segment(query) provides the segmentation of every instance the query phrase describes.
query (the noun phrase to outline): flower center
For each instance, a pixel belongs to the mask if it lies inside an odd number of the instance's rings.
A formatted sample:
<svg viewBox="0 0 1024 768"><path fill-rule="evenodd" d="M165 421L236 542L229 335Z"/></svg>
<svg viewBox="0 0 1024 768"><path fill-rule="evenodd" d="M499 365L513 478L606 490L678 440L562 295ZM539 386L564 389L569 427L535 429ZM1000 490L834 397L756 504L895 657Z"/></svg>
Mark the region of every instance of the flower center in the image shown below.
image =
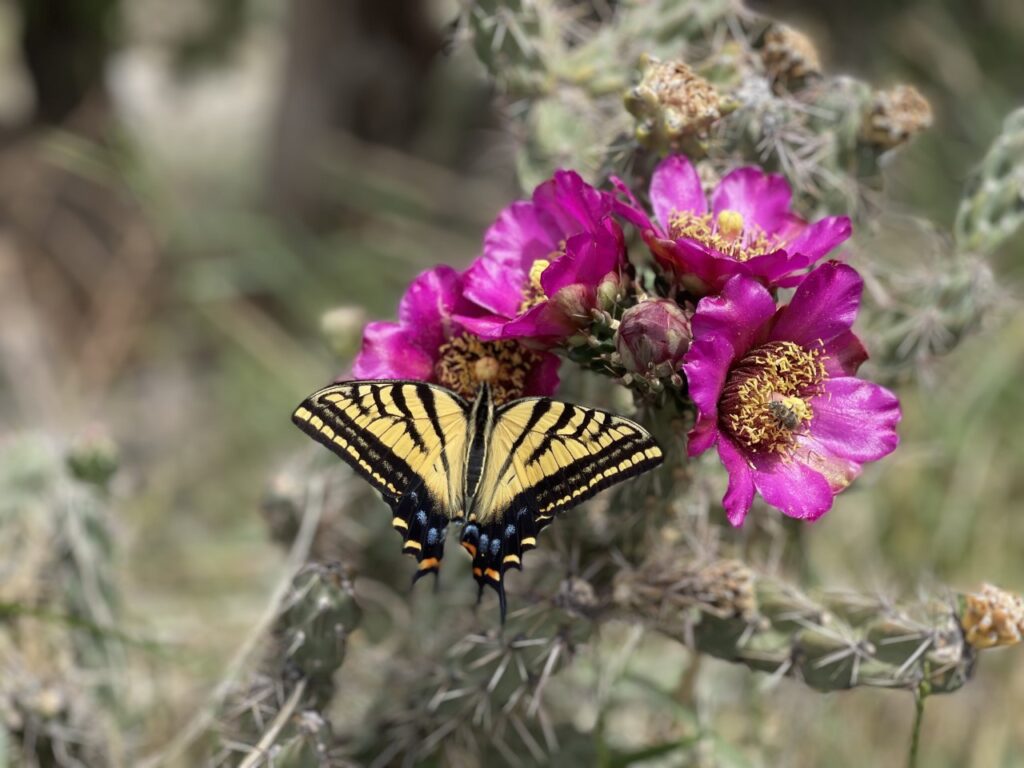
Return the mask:
<svg viewBox="0 0 1024 768"><path fill-rule="evenodd" d="M441 345L435 369L438 382L468 400L473 400L480 384L486 382L490 384L495 403L502 403L522 397L525 392L528 374L540 361L539 356L514 340L485 341L470 333L464 333Z"/></svg>
<svg viewBox="0 0 1024 768"><path fill-rule="evenodd" d="M782 453L792 446L797 432L813 418L813 411L808 401L820 392L820 385L827 378L820 350L809 350L789 341L777 341L754 348L731 369L720 399L720 427L745 448L753 451Z"/></svg>
<svg viewBox="0 0 1024 768"><path fill-rule="evenodd" d="M520 314L548 299L541 283L541 277L543 273L550 265L552 260L561 255L560 253L552 253L549 258L535 260L530 268L527 281L523 288L523 299L518 309Z"/></svg>
<svg viewBox="0 0 1024 768"><path fill-rule="evenodd" d="M675 211L669 220L669 236L674 239L684 238L694 240L732 259L743 261L774 251L778 246L778 238L767 235L757 224L745 222L743 215L738 211L727 209L720 211L716 218L711 214L698 214L687 211Z"/></svg>

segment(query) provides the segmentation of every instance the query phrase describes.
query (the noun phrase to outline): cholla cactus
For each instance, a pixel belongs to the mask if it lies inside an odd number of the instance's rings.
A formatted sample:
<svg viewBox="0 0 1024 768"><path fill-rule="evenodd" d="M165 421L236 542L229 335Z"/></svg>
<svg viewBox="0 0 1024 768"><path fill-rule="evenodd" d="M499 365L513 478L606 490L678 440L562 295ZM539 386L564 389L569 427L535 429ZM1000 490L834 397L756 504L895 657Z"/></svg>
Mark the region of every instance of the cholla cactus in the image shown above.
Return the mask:
<svg viewBox="0 0 1024 768"><path fill-rule="evenodd" d="M55 442L35 433L7 439L0 447L0 727L4 731L9 753L25 766L101 764L112 758L107 749L113 744L115 704L124 657L115 628L116 596L112 578L112 523L106 486L116 465L110 445L103 440L85 442L65 453Z"/></svg>
<svg viewBox="0 0 1024 768"><path fill-rule="evenodd" d="M221 717L222 738L215 764L244 766L279 765L301 768L305 766L344 766L336 753L326 709L334 694L336 673L344 661L348 636L360 624L361 612L354 600L352 586L344 567L335 565L307 565L296 576L279 610L268 649L259 668L228 702Z"/></svg>
<svg viewBox="0 0 1024 768"><path fill-rule="evenodd" d="M929 693L950 693L965 685L973 670L977 650L990 646L973 639L986 633L964 630L979 625L972 610L963 613L953 598L914 606L904 606L857 594L826 594L814 599L782 581L759 574L743 563L735 560L683 561L671 553L661 553L634 571L623 571L616 585L616 603L630 615L638 616L658 630L699 651L764 672L795 677L814 689L827 691L863 686L925 690Z"/></svg>
<svg viewBox="0 0 1024 768"><path fill-rule="evenodd" d="M964 252L987 257L1019 229L1024 221L1024 109L1018 109L1005 120L1002 131L996 138L970 182L957 214L955 230L957 247Z"/></svg>
<svg viewBox="0 0 1024 768"><path fill-rule="evenodd" d="M441 385L470 401L485 381L498 402L553 395L560 381L580 397L642 419L662 442L667 461L661 471L560 521L508 586L512 610L502 630L466 609L473 599L469 579L431 595L421 579L413 607L406 596L410 568L401 560L385 511L348 475L303 462L300 472L335 481L312 547L319 558L343 552L367 609L367 643L353 636L343 684L361 696L333 696L333 728L325 728L333 688L317 683L288 638L297 636L328 672L341 660L333 621L312 646L305 609L284 614L308 629L280 631L260 684L279 692L261 718L280 723L290 694L318 716L313 730L245 726L246 743L276 744L277 755L327 755L373 766L568 762L581 740L593 743L603 723L581 717L579 701L608 698L576 669L575 658L625 622L639 638L648 626L694 650L827 691L866 685L909 690L919 696L953 692L969 680L979 651L1020 640L1020 602L1004 593L940 596L911 606L855 593L809 595L770 569L751 565L765 539L780 549L785 535L764 522L741 543L721 521L740 527L759 497L792 518L821 517L867 464L894 450L900 409L896 395L857 374L867 351L852 329L865 290L868 341L893 380L948 350L973 328L991 298L984 264L939 234L930 264L867 247L883 158L926 127L932 115L921 95L905 85L881 92L860 81L823 72L813 45L796 30L767 23L733 3L680 0L620 3L601 25L552 0L512 3L470 2L463 27L505 99L522 139L518 167L533 196L506 207L485 235L483 253L466 271L440 265L418 276L401 300L398 322L370 323L352 369L354 379L411 379ZM275 538L290 542L300 529L302 484L280 476L265 507ZM728 480L719 506L705 479L714 465L691 460L714 447ZM432 525L430 572L437 571L447 519ZM859 234L847 264L827 260L854 230ZM604 387L589 386L579 369L603 376Z"/></svg>

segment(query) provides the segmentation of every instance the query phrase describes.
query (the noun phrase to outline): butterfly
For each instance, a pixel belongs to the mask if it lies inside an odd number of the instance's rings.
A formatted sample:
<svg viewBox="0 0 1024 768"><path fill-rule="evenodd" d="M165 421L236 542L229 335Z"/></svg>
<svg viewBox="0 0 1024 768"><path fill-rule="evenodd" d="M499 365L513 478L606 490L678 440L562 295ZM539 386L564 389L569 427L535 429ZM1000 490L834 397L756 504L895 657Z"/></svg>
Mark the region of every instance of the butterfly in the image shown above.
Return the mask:
<svg viewBox="0 0 1024 768"><path fill-rule="evenodd" d="M645 429L633 421L611 413L542 397L525 398L495 406L487 382L481 385L472 404L445 388L419 381L375 380L339 382L313 393L296 408L291 419L303 431L333 451L380 492L393 511L392 525L403 536L403 551L419 561L413 581L439 571L449 523L461 528L460 543L472 558L472 572L482 595L485 584L498 593L502 622L507 611L503 577L508 568L521 569L524 553L537 546L537 536L556 516L608 487L653 468L663 461L662 449Z"/></svg>

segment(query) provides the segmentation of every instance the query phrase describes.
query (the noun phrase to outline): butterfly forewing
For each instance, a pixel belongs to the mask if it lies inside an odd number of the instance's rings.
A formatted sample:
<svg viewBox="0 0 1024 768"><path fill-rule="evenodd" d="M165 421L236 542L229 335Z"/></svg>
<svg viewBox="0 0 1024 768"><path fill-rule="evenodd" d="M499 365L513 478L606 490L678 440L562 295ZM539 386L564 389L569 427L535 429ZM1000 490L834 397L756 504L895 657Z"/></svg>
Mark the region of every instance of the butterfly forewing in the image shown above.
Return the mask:
<svg viewBox="0 0 1024 768"><path fill-rule="evenodd" d="M513 402L497 411L494 429L495 454L506 458L494 463L482 491L491 500L488 505L496 516L515 511L527 501L533 502L537 515L549 517L578 504L606 488L661 464L662 451L649 433L633 421L607 412L543 398L532 398Z"/></svg>
<svg viewBox="0 0 1024 768"><path fill-rule="evenodd" d="M405 551L418 557L422 573L435 570L442 556L445 527L450 518L461 516L467 429L467 404L448 390L418 382L358 381L331 385L311 395L294 412L293 421L310 436L327 446L369 481L392 506L395 527L403 533Z"/></svg>

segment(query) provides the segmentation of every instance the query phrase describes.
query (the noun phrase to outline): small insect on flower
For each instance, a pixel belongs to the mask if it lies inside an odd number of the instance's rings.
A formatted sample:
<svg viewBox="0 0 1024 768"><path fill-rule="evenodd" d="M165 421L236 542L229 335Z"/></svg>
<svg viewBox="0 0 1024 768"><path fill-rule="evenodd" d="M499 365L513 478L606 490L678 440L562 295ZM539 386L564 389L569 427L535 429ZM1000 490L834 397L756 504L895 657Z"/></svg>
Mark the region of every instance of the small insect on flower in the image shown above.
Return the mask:
<svg viewBox="0 0 1024 768"><path fill-rule="evenodd" d="M768 408L771 415L775 418L779 425L790 431L795 430L799 425L802 419L795 409L782 400L774 400L768 403Z"/></svg>
<svg viewBox="0 0 1024 768"><path fill-rule="evenodd" d="M559 514L606 488L657 466L663 461L662 450L644 428L628 419L610 413L542 397L518 399L496 407L489 382L483 381L471 404L450 390L418 381L351 381L330 386L311 395L294 411L293 420L298 427L338 455L379 490L393 510L393 526L403 535L403 551L416 557L419 566L413 580L439 571L449 522L461 528L460 543L472 558L472 572L482 594L485 584L498 592L502 621L507 613L503 576L509 568L521 569L523 554L537 545L537 535Z"/></svg>

